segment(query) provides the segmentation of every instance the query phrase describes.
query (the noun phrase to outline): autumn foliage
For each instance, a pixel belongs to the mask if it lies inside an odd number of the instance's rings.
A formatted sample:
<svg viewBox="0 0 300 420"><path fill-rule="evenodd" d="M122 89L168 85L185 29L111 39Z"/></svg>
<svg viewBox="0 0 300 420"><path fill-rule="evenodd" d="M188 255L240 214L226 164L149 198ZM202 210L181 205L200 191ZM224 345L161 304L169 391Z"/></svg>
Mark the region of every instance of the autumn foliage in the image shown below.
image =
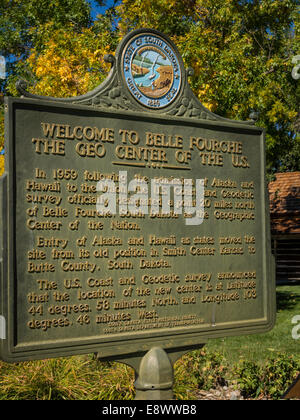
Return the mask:
<svg viewBox="0 0 300 420"><path fill-rule="evenodd" d="M187 67L192 67L195 73L189 80L194 93L207 108L219 115L234 119L247 120L252 110L258 113L257 124L266 128L267 158L269 172L280 170L300 170L300 141L295 129L299 108L299 82L292 78L292 59L299 51L299 14L297 10L298 0L121 0L104 15L100 15L92 22L87 13L88 2L81 0L56 2L52 0L48 2L49 18L38 10L38 2L22 2L15 2L25 8L29 3L32 23L24 26L28 48L20 49L21 41L26 38L19 39L18 56L8 79L2 86L2 90L9 94L16 95L15 83L18 78L25 78L29 83L31 92L42 95L59 97L78 96L90 91L102 82L106 77L109 67L104 61L104 55L115 51L118 42L131 30L144 27L160 30L169 36L177 46ZM66 14L66 10L70 11L71 19ZM56 9L56 21L53 14Z"/></svg>

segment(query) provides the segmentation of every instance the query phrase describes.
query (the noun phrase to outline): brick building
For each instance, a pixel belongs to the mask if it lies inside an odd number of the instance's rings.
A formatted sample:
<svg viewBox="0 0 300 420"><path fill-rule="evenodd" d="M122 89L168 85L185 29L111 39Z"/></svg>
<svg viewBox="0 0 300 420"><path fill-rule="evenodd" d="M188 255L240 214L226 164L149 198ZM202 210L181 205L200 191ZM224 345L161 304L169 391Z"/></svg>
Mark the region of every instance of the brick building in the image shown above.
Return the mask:
<svg viewBox="0 0 300 420"><path fill-rule="evenodd" d="M269 184L271 227L272 239L274 252L276 259L276 278L278 283L283 282L300 282L300 171L295 172L281 173L276 174L276 179Z"/></svg>

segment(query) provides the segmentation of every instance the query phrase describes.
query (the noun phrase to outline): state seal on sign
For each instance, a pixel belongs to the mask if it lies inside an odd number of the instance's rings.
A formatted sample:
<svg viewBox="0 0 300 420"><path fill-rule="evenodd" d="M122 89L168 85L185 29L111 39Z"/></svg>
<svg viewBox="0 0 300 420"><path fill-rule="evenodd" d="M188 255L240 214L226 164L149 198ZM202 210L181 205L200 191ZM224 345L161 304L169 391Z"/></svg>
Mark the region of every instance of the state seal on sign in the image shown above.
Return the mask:
<svg viewBox="0 0 300 420"><path fill-rule="evenodd" d="M159 109L167 106L175 100L179 93L182 81L182 75L181 68L178 56L175 50L167 40L157 34L151 33L142 33L137 35L128 42L124 49L122 57L122 70L124 79L131 94L140 104L152 109Z"/></svg>

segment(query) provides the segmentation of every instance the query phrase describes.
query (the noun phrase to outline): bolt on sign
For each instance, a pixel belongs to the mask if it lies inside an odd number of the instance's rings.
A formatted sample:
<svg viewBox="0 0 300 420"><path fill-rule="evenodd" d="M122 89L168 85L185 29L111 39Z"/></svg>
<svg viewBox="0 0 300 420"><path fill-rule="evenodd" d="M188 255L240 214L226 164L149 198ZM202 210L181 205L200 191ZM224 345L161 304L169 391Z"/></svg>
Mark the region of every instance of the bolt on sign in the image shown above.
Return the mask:
<svg viewBox="0 0 300 420"><path fill-rule="evenodd" d="M166 350L200 345L210 338L264 332L273 327L275 316L274 266L270 250L270 233L265 174L264 130L249 122L233 121L219 116L206 109L193 94L187 81L191 70L186 70L175 46L165 35L153 30L144 29L132 32L123 39L114 55L105 56L113 66L105 82L84 96L64 99L37 96L27 92L24 82L17 84L22 98L5 98L5 173L1 180L0 206L1 210L0 357L10 362L96 352L103 357L119 358L123 355L159 347Z"/></svg>

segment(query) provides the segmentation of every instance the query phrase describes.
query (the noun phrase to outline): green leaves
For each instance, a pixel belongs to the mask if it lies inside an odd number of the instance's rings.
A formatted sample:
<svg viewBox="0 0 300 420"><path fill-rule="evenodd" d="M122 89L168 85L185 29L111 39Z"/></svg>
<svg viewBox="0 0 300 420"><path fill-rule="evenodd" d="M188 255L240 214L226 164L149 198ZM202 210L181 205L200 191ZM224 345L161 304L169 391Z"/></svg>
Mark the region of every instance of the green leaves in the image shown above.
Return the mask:
<svg viewBox="0 0 300 420"><path fill-rule="evenodd" d="M268 163L272 171L283 171L283 162L287 151L294 150L294 155L298 153L295 147L295 122L299 107L299 88L291 77L292 67L292 60L298 40L299 47L299 15L296 15L297 1L293 0L221 1L196 1L194 21L185 35L175 39L187 65L196 69L191 82L194 92L202 103L215 113L229 118L247 120L252 109L260 114L257 124L266 128L267 136L267 151ZM299 170L297 159L293 159L295 166L290 166L290 170Z"/></svg>
<svg viewBox="0 0 300 420"><path fill-rule="evenodd" d="M299 53L299 41L300 25L298 0L124 0L116 7L110 9L106 16L100 16L92 24L89 3L85 0L14 0L3 0L0 6L0 54L12 57L8 66L9 80L2 82L1 90L15 94L14 82L22 76L33 83L32 92L55 96L69 96L84 93L94 87L104 79L107 69L102 56L107 52L114 52L118 41L130 30L143 27L157 29L169 35L180 50L186 66L194 68L194 76L189 78L192 89L203 105L219 115L234 119L247 120L252 110L259 113L258 125L267 129L267 161L271 172L285 170L299 170L299 149L296 137L296 122L299 109L299 81L293 79L291 73L293 68L292 57Z"/></svg>
<svg viewBox="0 0 300 420"><path fill-rule="evenodd" d="M0 6L0 50L2 55L13 54L19 57L28 55L32 46L42 45L42 40L40 35L42 35L41 27L52 21L55 28L65 27L71 24L75 25L79 29L90 26L91 20L89 3L83 0L31 0L3 0Z"/></svg>

